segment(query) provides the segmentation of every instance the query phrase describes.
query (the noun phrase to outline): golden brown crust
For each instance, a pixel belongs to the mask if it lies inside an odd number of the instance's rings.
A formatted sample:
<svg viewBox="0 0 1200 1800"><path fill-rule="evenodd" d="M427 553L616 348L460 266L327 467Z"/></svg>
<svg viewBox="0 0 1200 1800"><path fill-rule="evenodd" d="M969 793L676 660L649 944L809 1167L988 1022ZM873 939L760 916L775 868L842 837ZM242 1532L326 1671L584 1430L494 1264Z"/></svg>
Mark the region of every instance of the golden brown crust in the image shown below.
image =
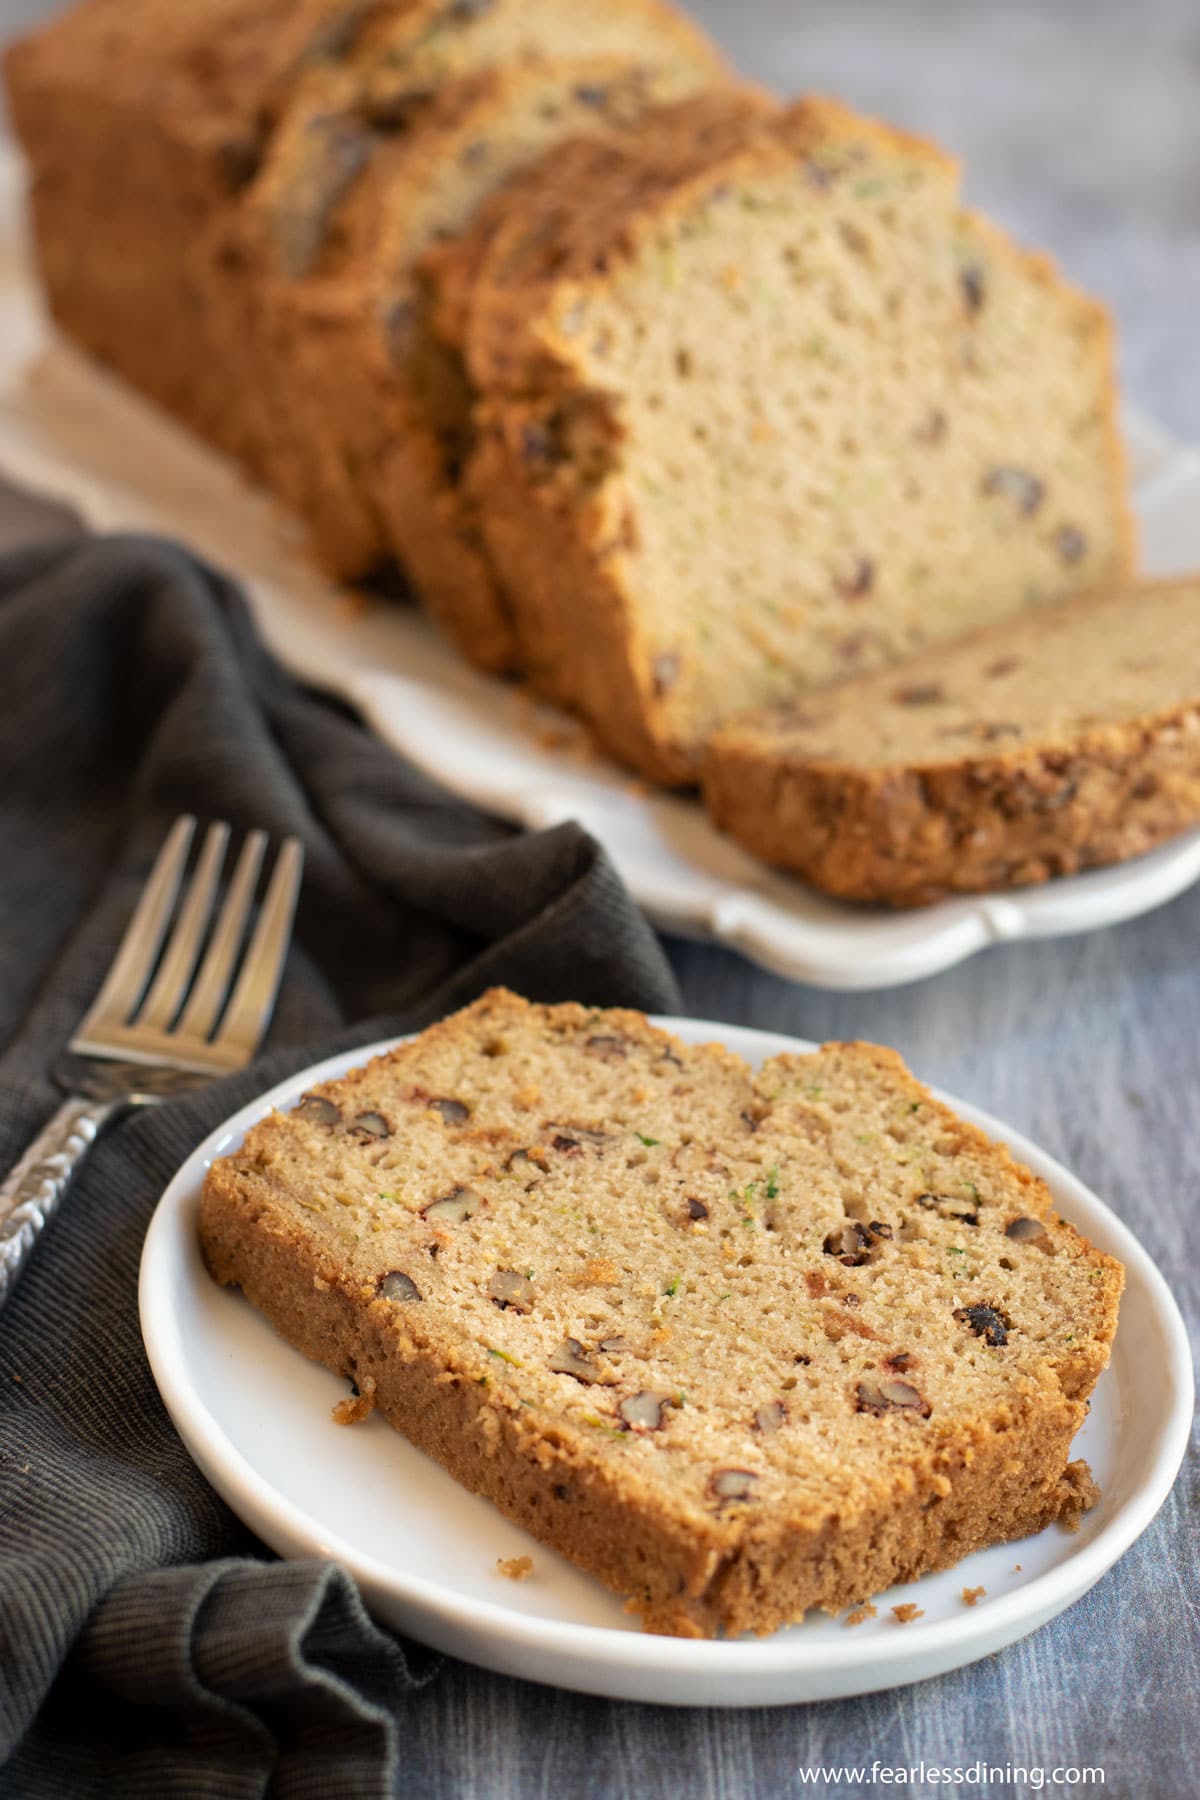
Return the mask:
<svg viewBox="0 0 1200 1800"><path fill-rule="evenodd" d="M757 1078L721 1049L688 1050L632 1013L533 1007L496 992L399 1051L317 1091L329 1117L264 1120L206 1179L199 1231L215 1279L239 1285L291 1344L359 1386L389 1421L475 1493L624 1596L652 1630L684 1635L771 1631L816 1605L833 1611L995 1541L1024 1535L1091 1502L1069 1448L1115 1330L1121 1271L1055 1218L1045 1186L929 1095L892 1052L868 1045L829 1045L818 1058L778 1058ZM746 1147L776 1161L765 1187L783 1207L791 1155L815 1170L813 1142L888 1117L901 1142L911 1120L944 1174L973 1169L990 1222L967 1230L972 1255L991 1256L986 1235L1018 1216L1036 1242L997 1240L1014 1275L950 1278L949 1363L914 1311L889 1317L871 1298L898 1255L908 1269L896 1291L942 1291L937 1262L963 1233L920 1208L950 1204L947 1196L925 1193L917 1210L931 1235L903 1246L883 1224L862 1230L888 1253L873 1275L819 1251L793 1295L776 1354L814 1380L743 1424L746 1391L760 1392L757 1311L747 1313L743 1350L721 1350L711 1333L728 1293L703 1302L697 1325L709 1364L695 1363L686 1311L637 1349L644 1292L618 1265L640 1262L632 1243L590 1263L582 1276L553 1272L590 1176L580 1147L561 1150L564 1188L553 1175L526 1188L532 1285L510 1311L470 1297L496 1264L467 1245L463 1221L445 1228L431 1262L421 1215L410 1245L403 1209L474 1168L472 1231L502 1199L487 1164L538 1124L538 1048L546 1104L610 1127L624 1092L649 1124L697 1105L706 1083L728 1109L724 1166L710 1178L676 1167L685 1147L633 1132L632 1171L654 1158L658 1179L644 1190L675 1217L662 1182L709 1194L710 1213L681 1241L676 1225L652 1226L634 1197L629 1228L668 1234L670 1267L700 1297L705 1257L738 1280L716 1237L724 1189ZM567 1318L605 1319L615 1304L626 1341L612 1351L619 1365L645 1354L636 1375L614 1370L605 1387L538 1373L539 1343L555 1343ZM999 1312L962 1313L981 1281L1017 1283L1025 1348L987 1349ZM846 1463L841 1489L816 1467L829 1462L829 1444L788 1445L806 1404L842 1420ZM645 1440L626 1430L614 1403L649 1380L671 1405L669 1425ZM770 1504L714 1499L712 1469L766 1484ZM420 1276L422 1305L396 1303L375 1270L400 1264ZM873 1201L898 1220L886 1189L909 1179L888 1152ZM963 1359L973 1366L981 1398L974 1410L952 1402ZM666 1058L668 1113L657 1113L645 1082ZM733 1424L721 1417L722 1369L736 1356ZM737 1217L741 1247L758 1242L765 1269L777 1252ZM497 1057L512 1056L521 1082L510 1102ZM933 1417L888 1407L921 1403L914 1381L933 1397ZM847 1084L857 1084L861 1115L839 1111ZM774 1227L785 1264L791 1223L781 1211ZM369 1203L352 1203L360 1162ZM577 1089L576 1066L598 1084L595 1094ZM530 1150L541 1168L559 1151ZM797 1177L796 1206L813 1177ZM512 1227L496 1216L499 1246ZM891 1380L894 1403L874 1391Z"/></svg>
<svg viewBox="0 0 1200 1800"><path fill-rule="evenodd" d="M718 737L709 749L704 772L705 803L715 823L764 861L794 872L837 897L902 906L924 906L958 893L995 891L1031 885L1139 856L1200 822L1200 710L1192 706L1081 740L1074 754L1056 750L973 763L953 770L868 772L777 764Z"/></svg>
<svg viewBox="0 0 1200 1800"><path fill-rule="evenodd" d="M668 725L659 722L660 698L655 692L652 658L641 650L637 616L619 579L624 527L619 516L595 534L604 551L598 558L580 536L574 511L561 505L554 486L529 483L521 454L530 414L518 406L492 416L478 414L478 436L467 482L494 567L503 572L508 615L515 645L513 660L536 692L583 715L602 749L663 785L688 784L696 775L689 747L674 742Z"/></svg>
<svg viewBox="0 0 1200 1800"><path fill-rule="evenodd" d="M1200 593L1187 581L1161 583L1070 601L1065 606L988 633L894 674L895 754L883 765L830 758L820 750L821 725L798 732L771 720L735 722L708 743L704 767L704 802L715 822L753 853L840 897L903 906L929 904L952 894L1020 887L1138 856L1200 821L1200 686L1170 620L1156 617L1156 602L1183 602L1200 615ZM1059 722L1030 725L1014 748L1004 748L1011 726L990 724L985 665L1019 656L1032 666L1041 660L1058 700L1077 683L1076 711L1089 712L1120 679L1120 644L1114 642L1107 681L1082 659L1119 613L1133 614L1136 635L1162 652L1161 701L1155 710L1065 727ZM979 742L959 755L922 751L903 761L904 702L933 693L969 650L980 665L967 702L976 712ZM888 700L878 682L845 685L837 699L848 717L861 710L865 745L872 724L888 717ZM1058 615L1071 637L1047 636Z"/></svg>

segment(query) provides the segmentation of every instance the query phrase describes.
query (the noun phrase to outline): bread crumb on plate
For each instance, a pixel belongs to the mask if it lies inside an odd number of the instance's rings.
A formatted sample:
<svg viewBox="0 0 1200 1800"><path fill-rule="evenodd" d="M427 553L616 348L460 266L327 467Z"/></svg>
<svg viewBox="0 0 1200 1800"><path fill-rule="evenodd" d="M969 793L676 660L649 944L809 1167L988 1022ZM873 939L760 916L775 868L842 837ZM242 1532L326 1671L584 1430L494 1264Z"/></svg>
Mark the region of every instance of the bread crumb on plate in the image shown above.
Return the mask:
<svg viewBox="0 0 1200 1800"><path fill-rule="evenodd" d="M354 1425L368 1417L375 1407L375 1394L376 1382L374 1377L364 1376L358 1391L336 1403L331 1410L331 1416L334 1422L344 1426Z"/></svg>
<svg viewBox="0 0 1200 1800"><path fill-rule="evenodd" d="M510 1580L518 1582L525 1580L532 1574L534 1565L532 1557L527 1554L509 1558L497 1559L496 1566L497 1573Z"/></svg>

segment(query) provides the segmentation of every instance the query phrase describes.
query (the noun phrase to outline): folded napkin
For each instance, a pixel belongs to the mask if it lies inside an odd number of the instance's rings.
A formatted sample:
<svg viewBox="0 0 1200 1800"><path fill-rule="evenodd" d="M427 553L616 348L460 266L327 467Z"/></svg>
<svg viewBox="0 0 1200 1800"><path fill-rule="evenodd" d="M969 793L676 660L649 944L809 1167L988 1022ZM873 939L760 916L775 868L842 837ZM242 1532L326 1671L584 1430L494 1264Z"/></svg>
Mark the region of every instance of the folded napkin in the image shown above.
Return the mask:
<svg viewBox="0 0 1200 1800"><path fill-rule="evenodd" d="M457 804L383 746L338 702L298 687L262 650L234 585L169 542L61 536L0 559L0 1161L8 1168L57 1103L48 1072L97 987L168 826L181 811L303 838L307 861L294 938L267 1052L248 1072L128 1118L101 1139L0 1318L0 1789L29 1796L352 1796L392 1794L408 1696L432 1675L437 1660L370 1622L352 1580L328 1562L276 1562L221 1502L189 1460L156 1394L139 1336L135 1289L143 1234L161 1189L192 1148L229 1113L286 1074L336 1050L423 1025L499 982L536 997L671 1010L678 995L662 951L597 844L573 824L526 836Z"/></svg>

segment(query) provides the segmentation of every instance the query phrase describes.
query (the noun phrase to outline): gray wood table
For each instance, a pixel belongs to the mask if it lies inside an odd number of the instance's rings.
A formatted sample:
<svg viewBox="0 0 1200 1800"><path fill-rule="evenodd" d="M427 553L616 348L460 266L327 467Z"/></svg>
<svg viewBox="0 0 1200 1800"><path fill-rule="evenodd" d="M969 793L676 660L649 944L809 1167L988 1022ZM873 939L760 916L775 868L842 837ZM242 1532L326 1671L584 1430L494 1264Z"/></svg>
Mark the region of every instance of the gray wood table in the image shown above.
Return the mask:
<svg viewBox="0 0 1200 1800"><path fill-rule="evenodd" d="M1169 1502L1145 1536L1087 1597L1038 1634L984 1662L935 1680L861 1699L762 1712L688 1712L580 1698L448 1663L439 1680L409 1703L402 1721L407 1795L486 1800L506 1795L668 1800L873 1791L800 1782L800 1771L830 1764L1101 1765L1108 1797L1177 1800L1200 1791L1195 1759L1200 1729L1200 1461L1194 1449ZM939 138L968 158L968 193L1031 242L1052 246L1069 272L1108 299L1121 321L1126 388L1138 405L1181 435L1200 439L1200 116L1200 8L1195 0L1001 0L699 0L695 7L750 73L787 88L828 90ZM996 948L937 978L886 994L843 996L785 983L718 948L670 945L690 1014L819 1038L867 1036L895 1044L921 1075L997 1113L1076 1170L1130 1223L1172 1284L1196 1338L1200 1294L1200 888L1144 919L1088 937ZM43 0L4 0L5 29L52 10ZM1033 1784L995 1782L989 1795L1030 1793ZM899 1791L927 1796L946 1789L916 1782Z"/></svg>

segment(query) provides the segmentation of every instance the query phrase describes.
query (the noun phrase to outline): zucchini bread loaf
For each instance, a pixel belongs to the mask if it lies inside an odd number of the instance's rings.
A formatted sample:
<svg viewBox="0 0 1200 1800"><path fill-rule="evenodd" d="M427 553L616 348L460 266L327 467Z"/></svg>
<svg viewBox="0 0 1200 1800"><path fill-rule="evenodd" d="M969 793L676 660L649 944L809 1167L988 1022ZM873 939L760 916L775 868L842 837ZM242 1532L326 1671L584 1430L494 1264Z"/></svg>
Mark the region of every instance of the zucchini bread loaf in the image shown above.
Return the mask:
<svg viewBox="0 0 1200 1800"><path fill-rule="evenodd" d="M908 905L934 901L951 893L1026 885L1137 855L1200 821L1200 578L1122 585L1039 609L891 669L727 725L709 741L704 764L705 801L714 819L754 853L839 896Z"/></svg>
<svg viewBox="0 0 1200 1800"><path fill-rule="evenodd" d="M262 403L255 365L238 333L237 296L245 266L226 229L231 207L256 176L280 123L292 116L292 143L308 132L301 176L275 221L285 265L320 240L324 217L370 156L376 134L401 134L445 84L465 72L541 54L646 56L649 46L665 61L721 63L706 36L662 0L611 0L599 7L577 0L193 0L173 8L163 0L84 0L63 17L9 49L5 69L13 116L33 172L33 214L41 270L54 316L68 333L171 411L261 474L263 451L275 442L277 414Z"/></svg>
<svg viewBox="0 0 1200 1800"><path fill-rule="evenodd" d="M273 100L298 70L341 49L369 7L361 0L191 0L88 0L8 49L4 72L13 119L30 163L32 216L42 279L54 318L84 348L203 434L234 448L228 413L237 400L208 339L207 274L196 253L211 226L255 172Z"/></svg>
<svg viewBox="0 0 1200 1800"><path fill-rule="evenodd" d="M717 81L719 66L710 46L640 0L603 11L553 2L518 14L540 53L451 79L429 101L381 113L379 96L331 110L328 92L310 81L277 127L265 165L214 249L218 271L241 263L237 284L215 278L214 292L235 303L227 333L230 352L246 359L246 389L275 410L259 467L268 484L305 519L319 561L341 578L359 577L389 555L397 556L434 613L439 592L449 585L476 622L475 585L491 586L479 553L453 515L455 492L442 473L446 378L436 342L421 324L413 266L422 250L465 229L479 203L516 170L565 137L631 130L647 109ZM607 27L590 39L626 43L622 58L571 55L570 61L548 60L552 52L588 48L587 13ZM459 639L486 666L501 662L474 623Z"/></svg>
<svg viewBox="0 0 1200 1800"><path fill-rule="evenodd" d="M747 707L886 664L927 644L1126 571L1133 553L1115 422L1110 323L1101 309L959 206L957 166L931 147L820 100L747 119L737 95L722 126L720 95L707 95L643 126L635 142L571 143L515 188L505 217L488 212L483 260L470 236L442 262L448 282L457 255L474 278L463 345L482 435L469 478L526 668L546 692L582 712L611 753L654 778L692 781L703 739L718 723Z"/></svg>
<svg viewBox="0 0 1200 1800"><path fill-rule="evenodd" d="M533 1005L496 990L459 1015L254 1127L239 1150L213 1165L204 1188L199 1234L213 1276L239 1286L294 1346L356 1382L362 1398L466 1485L613 1588L654 1631L688 1635L772 1631L814 1607L837 1608L1083 1509L1095 1490L1069 1449L1114 1334L1123 1271L1054 1215L1045 1186L916 1083L893 1052L855 1043L770 1060L757 1074L720 1046L688 1047L634 1013Z"/></svg>

